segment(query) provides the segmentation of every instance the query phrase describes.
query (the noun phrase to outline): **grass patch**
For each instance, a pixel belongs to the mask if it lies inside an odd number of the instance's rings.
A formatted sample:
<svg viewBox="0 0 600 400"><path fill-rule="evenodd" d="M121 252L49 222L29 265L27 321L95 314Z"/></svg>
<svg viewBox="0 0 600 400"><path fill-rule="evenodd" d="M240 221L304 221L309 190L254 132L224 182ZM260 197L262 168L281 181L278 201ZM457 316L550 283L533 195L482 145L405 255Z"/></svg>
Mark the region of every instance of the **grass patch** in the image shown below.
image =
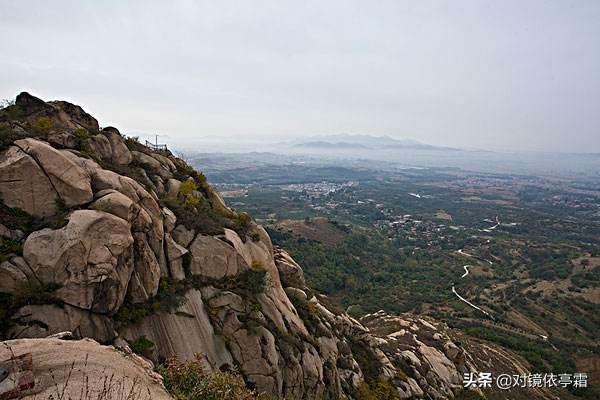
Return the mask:
<svg viewBox="0 0 600 400"><path fill-rule="evenodd" d="M164 384L168 391L178 400L221 400L225 399L232 400L268 399L264 394L259 394L254 391L247 388L242 378L235 370L227 372L216 371L212 372L207 372L203 370L200 357L197 355L195 360L187 362L181 362L174 358L167 360L165 364L158 366L157 371L164 377Z"/></svg>
<svg viewBox="0 0 600 400"><path fill-rule="evenodd" d="M128 342L131 349L134 353L141 355L145 357L150 358L151 352L154 349L155 345L151 340L147 339L145 335L143 335L129 342Z"/></svg>
<svg viewBox="0 0 600 400"><path fill-rule="evenodd" d="M32 127L34 131L40 134L44 134L48 133L53 126L53 124L51 120L46 116L40 116L34 123Z"/></svg>
<svg viewBox="0 0 600 400"><path fill-rule="evenodd" d="M390 382L382 380L377 380L369 384L364 382L358 387L356 395L356 400L398 400L400 399L394 386Z"/></svg>

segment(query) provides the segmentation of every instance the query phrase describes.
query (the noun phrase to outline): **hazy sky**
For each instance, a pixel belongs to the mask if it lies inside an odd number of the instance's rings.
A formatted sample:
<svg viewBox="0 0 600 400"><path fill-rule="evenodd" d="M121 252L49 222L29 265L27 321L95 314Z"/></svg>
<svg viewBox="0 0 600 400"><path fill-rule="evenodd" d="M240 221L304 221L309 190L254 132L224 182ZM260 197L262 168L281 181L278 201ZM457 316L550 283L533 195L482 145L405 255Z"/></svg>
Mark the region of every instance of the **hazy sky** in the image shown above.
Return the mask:
<svg viewBox="0 0 600 400"><path fill-rule="evenodd" d="M322 1L68 1L0 1L0 98L11 98L24 89L47 100L64 99L81 105L104 125L115 125L123 132L168 133L168 142L197 143L207 135L238 141L256 138L283 140L304 135L351 133L386 135L449 146L504 149L511 148L574 151L600 151L600 1L483 1Z"/></svg>

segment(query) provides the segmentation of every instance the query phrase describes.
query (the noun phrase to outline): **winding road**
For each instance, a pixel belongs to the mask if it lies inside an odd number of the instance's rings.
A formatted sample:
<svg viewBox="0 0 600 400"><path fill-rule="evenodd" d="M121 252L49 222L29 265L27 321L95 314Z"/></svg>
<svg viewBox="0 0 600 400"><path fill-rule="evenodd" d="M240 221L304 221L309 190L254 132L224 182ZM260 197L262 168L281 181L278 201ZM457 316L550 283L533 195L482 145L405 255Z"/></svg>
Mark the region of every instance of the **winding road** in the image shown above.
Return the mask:
<svg viewBox="0 0 600 400"><path fill-rule="evenodd" d="M456 290L454 285L452 285L452 291L459 299L467 304L473 308L483 313L495 321L495 318L489 313L478 306L472 303L460 295Z"/></svg>
<svg viewBox="0 0 600 400"><path fill-rule="evenodd" d="M495 321L495 318L489 313L480 307L472 303L458 293L455 288L454 283L452 286L452 292L462 301L471 307L483 313L490 318ZM470 265L464 265L463 268L465 272L460 278L464 278L470 273L469 268L473 266ZM473 255L464 252L463 249L456 251L461 255L474 258L479 260L479 258ZM491 265L491 262L486 260L482 260L489 262Z"/></svg>
<svg viewBox="0 0 600 400"><path fill-rule="evenodd" d="M459 294L456 290L454 282L451 289L453 294L461 301L484 314L496 323L496 318L491 314L485 310L471 302ZM493 262L472 254L466 253L462 248L456 251L460 255L493 265ZM550 341L548 335L541 334L537 333L526 333L530 338L538 337L543 341L548 343L554 350L559 351ZM469 268L473 267L473 265L465 264L467 265L463 265L464 273L459 277L462 279L468 276L470 272ZM485 231L490 232L495 229L500 225L499 217L496 215L496 224L489 228L482 230ZM488 243L490 242L488 239Z"/></svg>
<svg viewBox="0 0 600 400"><path fill-rule="evenodd" d="M465 273L460 277L462 278L466 277L469 273L469 269L468 268L472 266L468 265L464 265L463 267L465 271Z"/></svg>

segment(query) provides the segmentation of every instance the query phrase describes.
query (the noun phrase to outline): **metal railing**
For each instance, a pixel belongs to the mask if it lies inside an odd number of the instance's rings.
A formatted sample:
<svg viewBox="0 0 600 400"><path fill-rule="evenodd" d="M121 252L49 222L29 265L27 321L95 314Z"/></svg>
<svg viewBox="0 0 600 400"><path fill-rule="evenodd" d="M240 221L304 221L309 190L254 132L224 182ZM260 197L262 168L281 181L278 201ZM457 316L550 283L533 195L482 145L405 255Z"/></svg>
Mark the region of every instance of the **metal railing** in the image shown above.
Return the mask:
<svg viewBox="0 0 600 400"><path fill-rule="evenodd" d="M154 150L155 151L167 151L168 149L166 144L160 144L149 142L147 139L145 142L145 146L150 148Z"/></svg>

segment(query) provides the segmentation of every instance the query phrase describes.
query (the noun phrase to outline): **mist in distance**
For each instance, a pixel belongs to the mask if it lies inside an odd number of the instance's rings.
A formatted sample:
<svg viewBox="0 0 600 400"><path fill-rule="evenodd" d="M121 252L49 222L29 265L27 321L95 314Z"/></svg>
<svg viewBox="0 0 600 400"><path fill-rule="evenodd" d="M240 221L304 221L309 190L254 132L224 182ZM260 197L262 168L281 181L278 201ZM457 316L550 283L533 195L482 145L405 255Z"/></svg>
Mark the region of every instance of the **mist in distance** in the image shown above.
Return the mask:
<svg viewBox="0 0 600 400"><path fill-rule="evenodd" d="M180 149L196 151L224 150L228 151L293 149L307 138L345 134L383 136L435 146L472 150L600 153L600 1L512 1L492 2L470 1L383 1L372 4L355 1L308 2L268 1L242 1L226 2L176 1L167 3L131 2L66 2L21 1L0 3L0 68L0 98L12 98L22 90L47 100L64 99L80 105L98 118L103 126L116 125L123 133L148 138L158 132L160 141ZM351 153L360 156L366 149L354 148Z"/></svg>

